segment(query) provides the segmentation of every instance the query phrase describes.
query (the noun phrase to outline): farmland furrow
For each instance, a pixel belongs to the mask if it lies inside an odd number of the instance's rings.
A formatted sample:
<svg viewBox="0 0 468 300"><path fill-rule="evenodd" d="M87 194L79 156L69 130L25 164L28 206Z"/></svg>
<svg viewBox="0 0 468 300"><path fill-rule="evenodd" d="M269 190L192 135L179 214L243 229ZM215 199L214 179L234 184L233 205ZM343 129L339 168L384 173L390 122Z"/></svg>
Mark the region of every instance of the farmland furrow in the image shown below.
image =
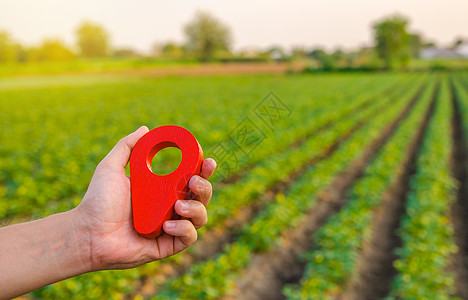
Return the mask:
<svg viewBox="0 0 468 300"><path fill-rule="evenodd" d="M459 183L455 201L451 209L452 220L454 228L454 237L458 250L453 259L453 266L456 276L456 295L464 299L468 299L468 267L468 238L467 234L468 222L468 153L467 139L468 135L463 125L463 117L461 108L459 104L460 100L452 78L450 86L451 90L451 99L453 107L452 128L453 145L452 162L452 174Z"/></svg>
<svg viewBox="0 0 468 300"><path fill-rule="evenodd" d="M369 97L369 99L359 104L354 107L351 107L341 115L336 118L342 120L349 118L355 111L365 109L368 107L382 95L394 92L399 86L402 82L399 82L382 91L380 91ZM333 120L327 120L322 124L318 125L318 126L311 129L308 133L292 142L278 151L284 151L293 149L299 147L315 135L322 131L330 129L334 125L335 121ZM255 167L258 161L254 161L235 173L222 180L220 183L223 184L233 184L237 182ZM346 98L351 99L363 92L360 90L351 95Z"/></svg>
<svg viewBox="0 0 468 300"><path fill-rule="evenodd" d="M298 148L295 148L290 151L277 153L273 156L269 156L269 159L262 161L236 184L223 187L216 192L212 201L213 205L209 211L209 217L210 221L204 229L216 227L224 223L225 220L230 218L239 214L243 214L242 209L264 194L276 183L288 178L288 176L307 162L309 158L320 154L330 144L339 138L343 133L353 126L347 123L360 119L356 114L367 113L362 111L356 110L351 119L335 120L332 130L328 130L322 131L312 139L308 140ZM372 106L378 105L382 101L387 98L394 98L401 97L401 90L383 96L372 104ZM277 172L278 165L282 166L282 172ZM418 84L418 80L409 84ZM233 202L232 199L238 199Z"/></svg>
<svg viewBox="0 0 468 300"><path fill-rule="evenodd" d="M252 112L252 104L268 91L275 90L281 95L293 95L298 90L302 90L289 105L294 114L294 118L285 119L278 123L274 136L265 140L249 157L253 159L267 156L270 151L274 152L277 145L285 144L303 135L314 124L314 119L330 111L330 103L341 102L343 108L351 104L342 99L365 82L372 84L368 90L377 91L396 81L399 76L383 76L379 79L367 77L361 81L350 78L335 80L323 80L319 78L283 79L268 78L264 81L255 79L233 78L234 81L216 78L194 79L181 79L139 80L128 82L117 82L113 85L93 83L89 88L62 86L49 89L37 89L2 92L2 96L18 100L13 102L3 101L4 110L0 111L3 128L9 128L1 133L2 139L11 141L0 145L1 151L4 155L0 159L0 194L6 196L0 205L0 219L30 216L34 218L70 209L77 205L85 191L95 167L99 161L115 143L114 139L138 125L145 124L151 127L163 124L177 123L190 129L200 138L200 143L206 148L219 142L223 133L228 133L237 124L235 115ZM171 112L191 109L193 114L204 115L203 119L175 118ZM183 102L194 97L203 98L207 105L199 105L199 101ZM228 99L243 98L235 101L235 110L231 109ZM25 148L21 145L24 140L29 140L29 147ZM60 134L48 134L57 130L57 123L61 129ZM311 98L325 101L314 101L307 107ZM239 83L246 83L245 88L239 89ZM30 107L27 111L17 109L24 106ZM207 124L211 124L211 130L205 130ZM388 84L384 78L393 78ZM68 172L56 172L57 168ZM178 89L181 85L188 89ZM34 128L42 128L37 133ZM104 132L95 128L105 128ZM255 90L262 94L251 93ZM330 92L332 86L337 89ZM113 99L116 94L119 100Z"/></svg>
<svg viewBox="0 0 468 300"><path fill-rule="evenodd" d="M282 289L285 284L299 281L303 273L305 265L300 258L301 254L312 248L312 236L329 218L340 210L346 202L348 190L362 175L366 167L394 133L402 121L410 112L422 93L423 88L418 91L398 117L385 128L379 137L371 142L365 149L362 155L351 162L344 171L337 175L333 182L323 193L319 194L317 204L308 211L306 217L297 227L283 234L283 243L272 251L258 256L249 268L239 283L236 299L283 299ZM255 278L262 278L261 285Z"/></svg>
<svg viewBox="0 0 468 300"><path fill-rule="evenodd" d="M263 209L265 205L273 200L277 195L286 193L291 185L309 168L320 161L326 159L336 151L343 142L344 142L372 118L374 115L386 110L394 102L390 98L366 111L364 111L372 104L366 101L367 104L361 108L361 113L355 110L352 118L340 120L340 123L349 124L350 128L344 126L337 128L339 136L333 141L324 143L324 148L295 170L288 176L272 184L263 195L248 205L242 207L242 214L229 218L220 226L219 225L204 232L198 242L193 246L191 250L180 255L176 262L167 261L171 265L158 268L157 280L159 284L166 280L180 276L188 270L192 264L208 259L222 250L225 245L232 242L239 233L243 225L255 216ZM150 276L145 275L138 283L135 294L140 293L144 290L143 296L154 292ZM379 103L381 99L371 99ZM335 126L329 126L330 129Z"/></svg>
<svg viewBox="0 0 468 300"><path fill-rule="evenodd" d="M374 214L372 230L372 237L369 244L365 244L358 260L357 267L357 278L351 282L348 290L343 297L345 299L371 299L382 298L389 294L392 281L397 272L393 264L397 257L393 250L401 245L401 240L397 233L400 226L401 219L405 212L407 195L410 189L410 178L415 172L415 165L418 152L422 144L423 138L433 112L436 99L440 88L440 83L433 91L431 103L420 126L417 130L411 145L408 150L406 158L403 164L402 172L398 176L396 182L392 184L383 197L381 205Z"/></svg>
<svg viewBox="0 0 468 300"><path fill-rule="evenodd" d="M351 279L359 251L363 242L369 239L372 211L380 204L383 194L396 179L400 165L404 158L413 136L414 130L417 129L423 119L426 108L430 104L432 88L426 88L410 115L401 124L391 138L367 167L362 177L354 183L347 196L345 205L338 213L334 215L314 234L312 250L307 252L303 257L307 265L299 284L288 284L283 291L289 299L333 299L344 291L347 284Z"/></svg>
<svg viewBox="0 0 468 300"><path fill-rule="evenodd" d="M229 154L236 157L235 166L231 166L229 163L221 164L211 180L224 186L235 183L248 173L248 172L268 156L273 155L288 149L289 145L325 123L336 121L339 116L346 110L352 107L378 92L383 92L381 91L397 81L392 79L391 84L385 83L380 86L374 82L377 80L369 80L352 88L345 86L347 92L332 93L328 93L326 101L311 104L307 109L301 109L297 112L294 112L296 118L301 119L301 122L287 122L282 125L283 130L275 130L275 138L270 139L255 151L246 156L236 147L230 147ZM338 109L330 113L330 103L334 103ZM222 155L217 156L216 151L213 151L214 158L223 161ZM347 102L346 99L353 99L355 103ZM345 95L353 95L350 97L345 97Z"/></svg>
<svg viewBox="0 0 468 300"><path fill-rule="evenodd" d="M445 76L442 81L434 112L424 136L423 142L416 161L416 172L410 179L411 188L407 197L406 212L401 220L398 234L402 242L402 246L394 251L399 255L393 265L398 272L391 286L389 299L452 299L455 292L455 275L451 266L451 260L457 249L454 239L450 215L450 209L456 198L456 181L451 175L450 163L452 154L451 118L453 114L448 83Z"/></svg>
<svg viewBox="0 0 468 300"><path fill-rule="evenodd" d="M418 89L418 85L413 85L410 92L404 96L394 99L393 105L383 113L377 115L347 141L329 158L312 167L298 180L292 186L287 195L280 195L261 212L250 224L246 224L241 234L234 243L226 246L224 251L214 259L206 262L194 265L186 274L167 284L165 288L156 299L165 297L200 298L210 299L231 293L232 287L242 271L252 262L256 260L256 253L267 251L272 249L281 242L282 234L286 229L294 227L304 218L308 209L315 205L317 193L323 190L332 183L335 176L342 172L353 159L361 156L365 149L361 147L370 140L376 140L385 130L408 106L414 92Z"/></svg>

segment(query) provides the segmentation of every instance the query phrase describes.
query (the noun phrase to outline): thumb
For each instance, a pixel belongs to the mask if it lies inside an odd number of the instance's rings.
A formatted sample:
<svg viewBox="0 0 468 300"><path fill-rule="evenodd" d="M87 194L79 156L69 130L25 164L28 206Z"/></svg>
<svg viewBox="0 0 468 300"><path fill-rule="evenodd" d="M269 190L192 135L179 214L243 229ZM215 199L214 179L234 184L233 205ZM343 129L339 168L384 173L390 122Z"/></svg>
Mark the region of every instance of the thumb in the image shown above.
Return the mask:
<svg viewBox="0 0 468 300"><path fill-rule="evenodd" d="M127 136L121 139L101 162L100 165L104 167L113 169L118 168L125 168L129 161L131 152L134 146L141 137L146 134L149 130L146 126L142 126L134 132Z"/></svg>

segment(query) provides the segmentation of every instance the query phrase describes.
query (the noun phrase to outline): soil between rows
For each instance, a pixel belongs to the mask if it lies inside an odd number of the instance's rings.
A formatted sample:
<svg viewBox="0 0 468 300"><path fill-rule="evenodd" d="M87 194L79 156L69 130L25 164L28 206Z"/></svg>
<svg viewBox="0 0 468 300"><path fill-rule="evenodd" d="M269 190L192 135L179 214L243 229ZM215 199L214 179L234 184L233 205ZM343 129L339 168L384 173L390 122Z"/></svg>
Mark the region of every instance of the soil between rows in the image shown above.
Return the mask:
<svg viewBox="0 0 468 300"><path fill-rule="evenodd" d="M468 234L468 168L468 149L465 130L463 126L463 119L453 83L451 80L451 99L453 107L452 128L453 147L452 158L452 173L454 177L459 183L455 201L451 209L451 215L454 228L454 236L455 242L458 248L458 252L453 257L453 269L455 273L456 296L464 299L468 299Z"/></svg>
<svg viewBox="0 0 468 300"><path fill-rule="evenodd" d="M345 299L376 299L383 298L389 294L392 282L397 272L393 264L397 257L394 251L397 247L401 247L402 242L397 232L400 227L401 220L406 211L407 196L411 188L410 183L410 178L416 173L416 160L424 139L424 135L434 110L437 95L441 84L438 83L432 94L432 100L422 121L416 131L406 151L405 158L399 168L396 181L387 189L382 198L382 202L373 215L371 240L368 244L364 244L358 260L356 270L357 278L349 284L347 291L342 298Z"/></svg>
<svg viewBox="0 0 468 300"><path fill-rule="evenodd" d="M301 254L313 248L312 236L330 217L341 209L346 201L346 194L355 181L361 177L366 167L389 139L403 119L408 115L421 95L423 88L418 91L398 117L385 128L377 139L373 140L365 149L362 155L351 162L342 173L338 174L328 188L318 195L317 204L308 211L302 222L295 228L287 230L283 235L282 243L274 249L266 253L255 255L253 262L245 272L242 278L238 283L235 299L284 299L282 292L283 286L288 283L298 283L305 269L305 265L300 258Z"/></svg>

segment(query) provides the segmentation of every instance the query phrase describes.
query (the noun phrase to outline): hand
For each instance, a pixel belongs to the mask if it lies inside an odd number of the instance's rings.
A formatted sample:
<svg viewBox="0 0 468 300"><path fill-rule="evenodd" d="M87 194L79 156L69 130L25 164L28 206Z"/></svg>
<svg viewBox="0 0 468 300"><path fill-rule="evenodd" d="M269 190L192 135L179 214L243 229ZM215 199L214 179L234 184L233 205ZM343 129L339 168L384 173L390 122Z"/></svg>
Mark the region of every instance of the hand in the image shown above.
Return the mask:
<svg viewBox="0 0 468 300"><path fill-rule="evenodd" d="M164 232L155 239L147 239L142 237L134 230L132 216L130 184L130 179L125 173L125 168L128 163L131 151L138 140L149 131L147 127L142 127L119 141L107 156L98 165L83 200L74 212L80 228L84 228L85 240L89 245L89 258L91 267L90 271L106 269L119 269L135 267L146 263L173 255L183 250L196 241L197 237L196 229L205 225L207 221L207 214L205 206L209 203L212 193L212 186L206 179L211 176L216 166L214 159L206 159L202 165L201 176L193 176L189 182L189 192L185 200L178 200L175 205L175 212L184 219L166 221L163 226Z"/></svg>

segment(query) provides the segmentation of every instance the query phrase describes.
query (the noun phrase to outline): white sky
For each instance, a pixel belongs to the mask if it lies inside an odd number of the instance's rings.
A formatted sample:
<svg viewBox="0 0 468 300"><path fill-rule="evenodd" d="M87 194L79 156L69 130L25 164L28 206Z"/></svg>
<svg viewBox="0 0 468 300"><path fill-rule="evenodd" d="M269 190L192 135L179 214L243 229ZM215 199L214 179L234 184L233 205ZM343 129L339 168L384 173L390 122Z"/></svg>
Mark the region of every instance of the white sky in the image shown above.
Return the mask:
<svg viewBox="0 0 468 300"><path fill-rule="evenodd" d="M20 42L28 44L35 44L47 37L60 37L70 44L74 42L74 30L81 21L86 20L96 21L102 25L110 32L114 46L130 46L143 51L149 50L153 43L171 40L179 42L183 41L183 25L192 18L196 10L204 10L212 13L231 27L233 33L235 49L253 46L264 47L276 44L288 47L296 45L311 46L323 46L329 49L340 47L349 48L371 43L371 23L383 16L396 12L409 16L412 22L411 29L424 33L424 36L442 44L452 43L456 36L468 36L468 0L325 0L258 0L244 1L208 0L179 0L173 1L137 0L0 0L0 29L7 30Z"/></svg>

